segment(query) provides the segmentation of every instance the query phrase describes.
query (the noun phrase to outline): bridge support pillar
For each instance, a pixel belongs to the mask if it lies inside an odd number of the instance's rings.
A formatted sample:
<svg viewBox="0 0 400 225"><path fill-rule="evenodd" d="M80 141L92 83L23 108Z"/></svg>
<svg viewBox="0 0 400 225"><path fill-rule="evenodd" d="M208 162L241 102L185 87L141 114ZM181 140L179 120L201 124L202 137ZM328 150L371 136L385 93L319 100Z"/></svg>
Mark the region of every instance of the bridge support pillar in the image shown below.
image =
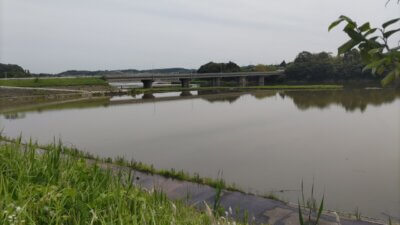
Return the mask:
<svg viewBox="0 0 400 225"><path fill-rule="evenodd" d="M219 77L215 77L217 78L212 78L212 86L221 86L221 78Z"/></svg>
<svg viewBox="0 0 400 225"><path fill-rule="evenodd" d="M143 88L152 88L152 86L153 80L141 80L141 81L143 84Z"/></svg>
<svg viewBox="0 0 400 225"><path fill-rule="evenodd" d="M247 82L247 78L245 77L239 77L239 85L243 87L246 86Z"/></svg>
<svg viewBox="0 0 400 225"><path fill-rule="evenodd" d="M258 85L260 86L264 86L265 84L265 77L263 76L259 76L258 79Z"/></svg>
<svg viewBox="0 0 400 225"><path fill-rule="evenodd" d="M189 78L182 78L178 79L180 80L182 88L188 88L190 87L190 83L191 79Z"/></svg>

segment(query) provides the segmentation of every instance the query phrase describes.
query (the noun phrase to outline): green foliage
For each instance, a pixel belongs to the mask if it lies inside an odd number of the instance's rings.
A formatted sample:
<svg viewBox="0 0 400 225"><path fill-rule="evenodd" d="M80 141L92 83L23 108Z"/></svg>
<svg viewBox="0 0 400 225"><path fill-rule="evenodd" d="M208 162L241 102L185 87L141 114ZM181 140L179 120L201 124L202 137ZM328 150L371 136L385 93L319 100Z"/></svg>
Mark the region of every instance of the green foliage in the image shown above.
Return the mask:
<svg viewBox="0 0 400 225"><path fill-rule="evenodd" d="M36 78L32 79L28 79L8 80L0 80L0 86L26 87L48 87L65 86L69 86L92 85L108 85L106 81L102 79L98 78L44 78L40 79L36 77Z"/></svg>
<svg viewBox="0 0 400 225"><path fill-rule="evenodd" d="M157 191L146 191L133 185L133 177L131 171L105 170L96 165L90 165L83 159L70 155L64 155L61 143L52 145L47 151L38 154L32 142L26 146L19 142L10 144L0 143L0 224L8 225L13 224L116 224L212 224L230 224L218 218L213 218L179 202L174 202L167 200L166 195Z"/></svg>
<svg viewBox="0 0 400 225"><path fill-rule="evenodd" d="M311 190L311 194L310 199L307 200L307 204L305 201L304 194L304 189L303 180L301 183L302 201L302 205L298 199L298 207L299 221L300 225L318 225L321 216L324 208L324 202L325 196L323 196L318 208L317 207L316 200L314 197L314 182L313 182ZM305 212L308 207L308 220L306 221L304 220L302 207L303 207ZM313 213L317 215L316 216L315 220L312 219L312 215Z"/></svg>
<svg viewBox="0 0 400 225"><path fill-rule="evenodd" d="M252 65L242 66L240 69L241 72L259 72L276 71L278 69L277 66L273 65L259 64L255 65Z"/></svg>
<svg viewBox="0 0 400 225"><path fill-rule="evenodd" d="M354 213L356 220L361 221L362 219L361 213L358 207L354 210L356 211Z"/></svg>
<svg viewBox="0 0 400 225"><path fill-rule="evenodd" d="M347 23L343 30L351 39L338 48L338 54L340 55L350 51L355 48L359 49L362 61L365 65L362 71L371 70L373 74L383 75L385 76L381 83L384 86L400 78L400 46L394 47L389 47L389 38L400 31L400 28L392 28L395 24L399 25L400 18L396 18L388 21L382 24L381 28L372 28L369 22L367 22L360 26L354 21L348 17L342 15L328 27L329 31L334 28L342 22Z"/></svg>
<svg viewBox="0 0 400 225"><path fill-rule="evenodd" d="M29 77L30 75L29 71L26 71L21 67L17 65L7 64L1 64L0 62L0 78L5 78L6 74L7 76L7 78L12 78L25 77Z"/></svg>
<svg viewBox="0 0 400 225"><path fill-rule="evenodd" d="M201 66L198 70L197 73L219 73L236 72L240 72L240 67L236 64L234 62L224 63L218 63L210 62L206 64Z"/></svg>
<svg viewBox="0 0 400 225"><path fill-rule="evenodd" d="M363 65L360 53L355 49L342 55L335 57L331 56L329 53L323 52L314 54L306 51L299 53L294 62L288 65L285 70L288 79L302 81L315 81L334 80L367 79L375 79L375 77L370 73L366 71L362 71Z"/></svg>
<svg viewBox="0 0 400 225"><path fill-rule="evenodd" d="M269 71L269 70L268 66L261 64L259 64L255 66L254 69L255 72L265 72Z"/></svg>
<svg viewBox="0 0 400 225"><path fill-rule="evenodd" d="M214 215L217 216L222 216L224 211L224 210L221 206L221 200L223 188L225 187L225 183L223 179L221 178L220 180L219 178L216 187L215 186L216 191L216 195L214 200L213 211Z"/></svg>

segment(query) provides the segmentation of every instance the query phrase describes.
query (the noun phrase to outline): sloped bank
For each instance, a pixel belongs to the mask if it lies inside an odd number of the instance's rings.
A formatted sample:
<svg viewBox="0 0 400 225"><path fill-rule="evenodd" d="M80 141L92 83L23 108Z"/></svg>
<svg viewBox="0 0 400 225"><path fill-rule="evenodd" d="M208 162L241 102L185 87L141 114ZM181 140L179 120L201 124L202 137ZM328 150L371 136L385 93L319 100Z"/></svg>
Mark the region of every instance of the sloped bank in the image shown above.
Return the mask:
<svg viewBox="0 0 400 225"><path fill-rule="evenodd" d="M220 206L231 216L239 221L246 221L257 224L299 224L299 218L297 205L289 204L279 201L238 191L228 190L222 190L222 194L218 195L218 188L212 187L218 184L213 183L208 179L208 184L202 184L194 182L186 181L184 175L178 176L181 172L170 173L169 177L175 177L179 179L169 178L161 175L163 171L151 171L143 172L133 169L135 163L131 163L131 166L125 165L120 158L114 161L110 159L100 159L73 149L62 147L62 153L77 157L84 157L89 164L93 165L95 164L104 169L110 170L119 175L121 171L130 174L132 183L137 187L143 188L147 190L156 190L165 194L170 200L180 200L191 206L195 206L200 209L204 209L203 201L212 206L217 200ZM326 211L321 217L320 224L353 224L362 225L383 224L384 222L370 219L356 220L349 219L342 216L339 220L334 213ZM41 151L47 151L55 148L56 144L47 146L35 147ZM2 137L2 143L1 144L17 141ZM196 178L202 181L207 180L203 178ZM140 167L145 168L144 163ZM137 165L136 168L141 168Z"/></svg>

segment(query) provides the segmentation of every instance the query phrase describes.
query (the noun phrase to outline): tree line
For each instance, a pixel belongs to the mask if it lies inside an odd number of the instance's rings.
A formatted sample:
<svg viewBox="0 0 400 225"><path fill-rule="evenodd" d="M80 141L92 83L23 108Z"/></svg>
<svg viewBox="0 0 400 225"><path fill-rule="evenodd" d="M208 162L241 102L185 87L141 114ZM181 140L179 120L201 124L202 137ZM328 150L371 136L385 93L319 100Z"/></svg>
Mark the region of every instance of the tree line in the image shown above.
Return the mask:
<svg viewBox="0 0 400 225"><path fill-rule="evenodd" d="M305 51L299 53L293 62L287 65L285 71L287 79L301 81L327 81L350 80L358 80L362 79L373 80L379 79L370 72L372 71L363 71L364 64L362 61L360 53L357 49L354 49L339 56L332 56L332 54L326 52L312 53Z"/></svg>
<svg viewBox="0 0 400 225"><path fill-rule="evenodd" d="M29 71L30 70L25 70L21 67L17 65L9 64L1 64L0 62L0 78L11 78L26 77L30 77L31 75Z"/></svg>
<svg viewBox="0 0 400 225"><path fill-rule="evenodd" d="M312 53L305 51L300 52L296 57L293 62L287 63L284 61L278 65L267 65L261 64L244 66L240 67L235 62L221 63L210 62L201 66L197 71L198 73L243 72L259 72L274 71L278 69L285 69L286 80L311 82L316 81L335 81L358 80L378 80L379 78L369 71L363 70L365 64L363 63L361 54L356 48L343 54L336 56L326 52Z"/></svg>
<svg viewBox="0 0 400 225"><path fill-rule="evenodd" d="M201 66L200 67L197 71L197 73L222 73L243 72L259 72L274 71L278 69L282 65L287 63L283 62L282 61L281 65L268 65L264 64L250 65L240 67L235 63L230 61L227 63L216 63L212 61L208 63Z"/></svg>
<svg viewBox="0 0 400 225"><path fill-rule="evenodd" d="M358 49L353 49L337 56L334 56L330 53L325 52L315 53L311 53L307 51L300 52L296 57L293 62L287 63L284 60L281 64L273 65L262 64L254 65L240 66L233 62L223 63L210 62L203 65L196 71L178 68L165 69L151 72L160 72L187 73L191 72L204 73L253 72L259 72L274 71L278 69L285 69L286 79L287 80L310 82L317 81L335 81L358 80L379 80L379 77L375 75L369 70L362 70L366 66ZM7 64L0 64L0 78L8 77L9 78L40 76L43 74L32 74L28 71L17 65ZM68 75L72 76L85 74L98 75L97 70L93 73L87 73L88 71L68 71L57 75L63 76ZM129 73L140 72L136 70L129 70ZM117 72L126 72L123 70ZM116 71L108 71L111 73Z"/></svg>

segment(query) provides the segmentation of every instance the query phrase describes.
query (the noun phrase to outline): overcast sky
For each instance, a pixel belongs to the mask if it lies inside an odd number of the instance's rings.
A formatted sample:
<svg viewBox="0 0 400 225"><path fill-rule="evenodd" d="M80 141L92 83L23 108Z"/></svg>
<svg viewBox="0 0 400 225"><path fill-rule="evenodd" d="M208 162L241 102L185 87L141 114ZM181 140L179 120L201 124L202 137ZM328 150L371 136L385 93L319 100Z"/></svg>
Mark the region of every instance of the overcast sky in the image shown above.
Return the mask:
<svg viewBox="0 0 400 225"><path fill-rule="evenodd" d="M329 33L326 27L341 14L348 15L360 23L370 21L376 26L381 25L384 21L400 15L400 8L393 1L385 8L385 0L56 0L0 0L0 62L20 65L32 72L43 72L56 73L71 69L83 69L92 70L136 68L141 69L175 67L197 68L202 64L212 61L234 61L240 65L280 63L282 60L291 61L302 49L313 52L324 51L336 52L337 46L343 43L347 38L339 29Z"/></svg>

